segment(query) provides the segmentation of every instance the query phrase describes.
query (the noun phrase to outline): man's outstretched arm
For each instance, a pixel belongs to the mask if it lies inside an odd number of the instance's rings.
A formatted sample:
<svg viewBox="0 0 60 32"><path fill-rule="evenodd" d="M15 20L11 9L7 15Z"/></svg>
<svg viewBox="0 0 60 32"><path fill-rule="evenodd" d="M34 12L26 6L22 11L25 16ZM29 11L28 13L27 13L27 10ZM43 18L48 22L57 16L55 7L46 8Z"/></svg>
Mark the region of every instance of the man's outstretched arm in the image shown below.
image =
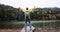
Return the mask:
<svg viewBox="0 0 60 32"><path fill-rule="evenodd" d="M32 8L29 12L34 12L35 8L36 7Z"/></svg>
<svg viewBox="0 0 60 32"><path fill-rule="evenodd" d="M21 12L25 12L27 11L21 8L19 10L23 11Z"/></svg>

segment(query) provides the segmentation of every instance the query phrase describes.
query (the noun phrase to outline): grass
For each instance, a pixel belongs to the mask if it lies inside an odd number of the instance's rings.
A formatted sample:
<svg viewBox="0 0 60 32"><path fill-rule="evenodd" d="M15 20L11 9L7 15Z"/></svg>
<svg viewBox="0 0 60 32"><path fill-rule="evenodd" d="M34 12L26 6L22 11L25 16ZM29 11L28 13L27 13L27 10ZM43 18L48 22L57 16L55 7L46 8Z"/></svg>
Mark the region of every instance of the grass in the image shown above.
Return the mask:
<svg viewBox="0 0 60 32"><path fill-rule="evenodd" d="M51 23L33 23L32 25L35 27L36 27L36 28L39 27L39 28L50 28L51 26L52 28L56 28L57 27L57 25L59 26L60 23L59 22L51 22ZM19 29L24 27L24 24L13 24L12 22L10 25L9 23L0 23L0 29ZM58 25L57 23L59 23Z"/></svg>

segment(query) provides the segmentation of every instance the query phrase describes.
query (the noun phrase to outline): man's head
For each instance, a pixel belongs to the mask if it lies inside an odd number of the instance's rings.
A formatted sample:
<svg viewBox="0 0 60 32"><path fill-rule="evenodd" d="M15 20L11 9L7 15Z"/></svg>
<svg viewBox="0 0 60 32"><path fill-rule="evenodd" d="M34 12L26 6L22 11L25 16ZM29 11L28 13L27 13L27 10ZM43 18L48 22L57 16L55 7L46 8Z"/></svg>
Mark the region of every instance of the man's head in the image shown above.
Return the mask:
<svg viewBox="0 0 60 32"><path fill-rule="evenodd" d="M28 10L28 8L25 9Z"/></svg>

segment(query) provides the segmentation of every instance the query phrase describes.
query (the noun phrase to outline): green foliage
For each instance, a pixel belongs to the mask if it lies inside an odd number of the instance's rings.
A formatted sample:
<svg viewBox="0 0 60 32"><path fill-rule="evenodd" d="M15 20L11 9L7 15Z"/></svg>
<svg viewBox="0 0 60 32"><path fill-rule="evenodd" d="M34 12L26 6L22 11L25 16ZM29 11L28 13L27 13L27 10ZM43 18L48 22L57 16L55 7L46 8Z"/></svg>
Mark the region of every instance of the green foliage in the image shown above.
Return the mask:
<svg viewBox="0 0 60 32"><path fill-rule="evenodd" d="M39 27L40 28L47 28L45 29L50 28L58 29L56 28L60 27L60 22L49 22L45 23L33 23L32 25L37 28ZM0 29L19 29L24 27L24 24L14 24L10 22L12 24L6 23L0 23Z"/></svg>
<svg viewBox="0 0 60 32"><path fill-rule="evenodd" d="M23 27L23 24L10 24L4 23L6 24L2 23L0 25L0 29L19 29Z"/></svg>
<svg viewBox="0 0 60 32"><path fill-rule="evenodd" d="M60 8L55 7L53 8L35 8L34 12L30 14L31 16L31 20L60 20ZM0 21L14 21L12 20L23 21L24 19L24 14L19 8L15 8L11 6L0 4Z"/></svg>

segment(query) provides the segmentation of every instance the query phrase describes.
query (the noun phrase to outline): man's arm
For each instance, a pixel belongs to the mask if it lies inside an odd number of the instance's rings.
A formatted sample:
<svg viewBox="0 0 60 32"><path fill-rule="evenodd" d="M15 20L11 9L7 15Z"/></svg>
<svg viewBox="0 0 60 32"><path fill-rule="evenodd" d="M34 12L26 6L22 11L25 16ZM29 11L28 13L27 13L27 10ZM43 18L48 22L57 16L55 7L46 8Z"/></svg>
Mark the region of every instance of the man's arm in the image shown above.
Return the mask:
<svg viewBox="0 0 60 32"><path fill-rule="evenodd" d="M23 12L25 12L27 11L21 8L19 9Z"/></svg>
<svg viewBox="0 0 60 32"><path fill-rule="evenodd" d="M30 12L34 12L35 8L35 7L30 10L28 11Z"/></svg>

